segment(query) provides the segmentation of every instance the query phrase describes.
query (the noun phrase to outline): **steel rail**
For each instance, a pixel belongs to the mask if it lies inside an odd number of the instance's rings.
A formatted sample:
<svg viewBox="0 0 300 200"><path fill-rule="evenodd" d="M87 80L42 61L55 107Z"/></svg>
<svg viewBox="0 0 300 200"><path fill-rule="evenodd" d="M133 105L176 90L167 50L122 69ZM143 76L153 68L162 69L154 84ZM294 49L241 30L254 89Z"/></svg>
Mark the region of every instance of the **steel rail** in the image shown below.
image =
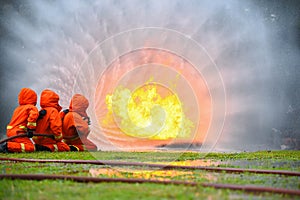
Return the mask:
<svg viewBox="0 0 300 200"><path fill-rule="evenodd" d="M98 165L121 166L130 166L147 167L151 168L170 169L174 169L197 170L201 170L213 172L239 173L245 173L266 174L271 174L289 176L300 176L300 172L283 170L271 170L255 169L235 168L215 167L193 166L171 165L157 164L138 162L124 162L120 161L102 160L70 160L48 159L36 159L14 158L8 158L0 157L0 160L4 161L23 162L27 162L50 163L54 163L77 164L89 164Z"/></svg>
<svg viewBox="0 0 300 200"><path fill-rule="evenodd" d="M95 183L111 182L132 183L144 183L167 184L192 186L212 187L216 189L221 189L240 190L245 192L262 193L268 192L269 193L283 194L300 196L300 190L295 190L282 188L264 187L260 186L242 185L225 184L207 183L201 183L185 181L163 180L139 179L114 178L99 178L95 177L73 176L55 175L33 174L0 174L0 179L24 180L69 180L73 181L86 183L90 182Z"/></svg>

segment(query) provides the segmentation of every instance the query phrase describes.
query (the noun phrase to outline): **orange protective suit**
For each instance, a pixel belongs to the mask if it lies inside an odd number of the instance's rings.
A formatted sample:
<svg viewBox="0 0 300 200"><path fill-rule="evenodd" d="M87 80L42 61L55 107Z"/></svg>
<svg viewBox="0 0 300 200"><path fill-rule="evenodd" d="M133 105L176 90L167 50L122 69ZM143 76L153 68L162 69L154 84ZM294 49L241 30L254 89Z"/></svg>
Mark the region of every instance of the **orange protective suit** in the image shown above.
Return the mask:
<svg viewBox="0 0 300 200"><path fill-rule="evenodd" d="M87 138L90 132L89 126L89 119L86 110L88 108L89 104L88 100L82 95L78 94L76 94L72 97L69 108L69 112L63 117L63 136L64 140L68 145L75 147L78 151L82 151L89 150L93 151L97 150L97 146L89 140Z"/></svg>
<svg viewBox="0 0 300 200"><path fill-rule="evenodd" d="M9 137L25 133L26 133L28 128L34 130L36 127L36 121L39 115L38 109L36 108L37 98L37 94L32 90L28 88L22 88L19 94L18 98L19 102L19 106L15 110L12 117L10 122L7 127L7 137ZM7 142L7 146L8 152L31 152L35 151L35 147L31 140L27 137L16 138L11 140Z"/></svg>
<svg viewBox="0 0 300 200"><path fill-rule="evenodd" d="M46 89L47 90L42 91L40 99L40 105L42 109L46 111L46 115L37 121L36 133L47 134L53 134L54 138L54 139L49 137L37 136L33 137L34 142L37 144L47 147L52 151L69 151L70 149L68 145L62 141L62 124L59 112L61 109L61 107L58 102L59 100L59 96L54 92L50 90Z"/></svg>

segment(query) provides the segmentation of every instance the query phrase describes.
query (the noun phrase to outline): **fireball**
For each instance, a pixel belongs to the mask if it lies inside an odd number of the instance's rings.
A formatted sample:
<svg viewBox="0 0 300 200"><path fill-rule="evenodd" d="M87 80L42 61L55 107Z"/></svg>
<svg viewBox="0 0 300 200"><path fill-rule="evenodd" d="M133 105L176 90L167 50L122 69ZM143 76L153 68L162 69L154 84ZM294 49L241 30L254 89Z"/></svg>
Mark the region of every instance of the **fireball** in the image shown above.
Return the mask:
<svg viewBox="0 0 300 200"><path fill-rule="evenodd" d="M204 141L210 125L212 114L212 106L211 97L205 81L199 72L193 65L183 58L171 52L149 48L151 49L139 49L125 54L112 62L109 65L98 80L98 84L95 90L95 108L98 122L102 132L112 145L118 147L125 149L135 149L138 147L145 147L145 148L176 143L201 143Z"/></svg>
<svg viewBox="0 0 300 200"><path fill-rule="evenodd" d="M131 92L130 89L120 86L116 88L115 93L106 95L107 114L103 122L106 125L113 123L114 117L119 124L120 129L126 134L133 137L146 138L160 140L179 138L188 138L191 134L192 129L194 126L193 122L187 118L183 111L181 102L177 96L161 85L154 83L149 83Z"/></svg>

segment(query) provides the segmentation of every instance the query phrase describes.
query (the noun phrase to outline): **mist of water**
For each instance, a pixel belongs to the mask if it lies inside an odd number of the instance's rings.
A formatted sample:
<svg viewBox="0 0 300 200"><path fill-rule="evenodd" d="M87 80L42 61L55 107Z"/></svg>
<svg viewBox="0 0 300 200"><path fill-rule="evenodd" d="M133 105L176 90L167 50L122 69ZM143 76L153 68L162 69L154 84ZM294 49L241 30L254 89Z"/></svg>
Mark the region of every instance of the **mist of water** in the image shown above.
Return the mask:
<svg viewBox="0 0 300 200"><path fill-rule="evenodd" d="M58 92L61 98L62 107L68 107L78 72L83 62L88 56L91 50L104 40L118 33L132 29L146 27L157 27L175 30L193 39L203 46L217 66L224 81L226 96L227 108L225 125L217 147L222 148L241 149L248 146L269 144L271 128L282 119L282 114L285 110L288 98L282 97L280 101L271 100L274 94L280 94L286 85L282 84L278 85L278 80L274 79L274 46L277 42L270 38L271 31L268 24L277 18L272 15L266 17L260 8L252 2L246 1L182 1L178 0L154 1L123 0L117 1L93 1L65 0L63 1L24 1L16 3L8 3L3 6L4 17L1 21L5 31L2 38L3 66L5 76L2 80L6 100L1 107L13 107L17 104L16 99L19 89L23 87L31 87L39 93L45 88L50 88Z"/></svg>

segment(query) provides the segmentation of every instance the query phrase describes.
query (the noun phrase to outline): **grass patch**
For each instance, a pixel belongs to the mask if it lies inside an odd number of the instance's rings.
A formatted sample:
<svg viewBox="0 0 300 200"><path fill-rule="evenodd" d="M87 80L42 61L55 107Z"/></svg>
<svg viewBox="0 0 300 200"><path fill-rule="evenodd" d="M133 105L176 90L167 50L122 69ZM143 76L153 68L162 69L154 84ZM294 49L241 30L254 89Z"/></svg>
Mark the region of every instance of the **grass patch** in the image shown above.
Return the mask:
<svg viewBox="0 0 300 200"><path fill-rule="evenodd" d="M100 183L96 184L88 183L87 184L81 183L75 183L71 181L19 181L3 180L0 181L2 188L0 191L0 199L53 199L62 199L66 200L70 199L74 200L89 199L185 199L208 198L219 199L228 197L228 192L220 193L213 189L207 188L190 187L170 185L148 184L137 184L115 183Z"/></svg>
<svg viewBox="0 0 300 200"><path fill-rule="evenodd" d="M142 184L110 183L78 183L70 181L56 180L33 181L17 180L0 180L0 199L62 199L66 200L70 199L74 200L79 199L226 199L230 198L241 199L245 198L256 199L277 199L284 198L280 195L268 194L255 194L226 190L218 190L211 188L184 186L153 184L146 183ZM248 168L275 169L283 169L300 171L298 163L300 159L300 151L261 151L259 152L227 153L212 153L206 154L191 152L96 152L92 153L88 152L63 152L55 153L45 152L4 154L0 154L0 157L27 158L40 159L55 159L94 160L98 159L105 160L125 161L156 162L187 161L200 159L208 162L212 160L221 161L220 166L241 167L242 163ZM248 185L248 184L264 186L280 187L290 189L300 189L300 177L287 177L275 175L249 174L250 173L236 174L215 173L198 170L188 173L183 173L187 170L181 170L182 173L177 173L170 171L171 175L158 173L142 173L141 177L138 176L131 171L137 168L132 167L127 169L125 168L117 175L101 174L100 177L116 177L120 176L129 178L152 178L174 180L194 181L200 183L206 182L217 183L226 183ZM89 169L93 168L96 169L107 168L107 166L84 164L42 163L29 163L1 161L0 173L5 174L50 174L84 176L92 176ZM274 165L282 162L283 165Z"/></svg>
<svg viewBox="0 0 300 200"><path fill-rule="evenodd" d="M281 160L292 161L296 161L300 160L300 151L288 150L284 151L263 151L251 152L231 153L210 153L205 156L206 159L228 160L256 160L260 159L269 160Z"/></svg>
<svg viewBox="0 0 300 200"><path fill-rule="evenodd" d="M230 153L207 153L209 154L194 152L59 152L55 153L49 152L19 153L14 153L6 154L0 153L1 157L28 158L37 159L68 159L91 160L117 160L140 161L175 161L195 160L199 159L226 160L257 160L261 159L266 160L275 160L296 161L300 161L300 151L291 151L262 151L252 152Z"/></svg>

